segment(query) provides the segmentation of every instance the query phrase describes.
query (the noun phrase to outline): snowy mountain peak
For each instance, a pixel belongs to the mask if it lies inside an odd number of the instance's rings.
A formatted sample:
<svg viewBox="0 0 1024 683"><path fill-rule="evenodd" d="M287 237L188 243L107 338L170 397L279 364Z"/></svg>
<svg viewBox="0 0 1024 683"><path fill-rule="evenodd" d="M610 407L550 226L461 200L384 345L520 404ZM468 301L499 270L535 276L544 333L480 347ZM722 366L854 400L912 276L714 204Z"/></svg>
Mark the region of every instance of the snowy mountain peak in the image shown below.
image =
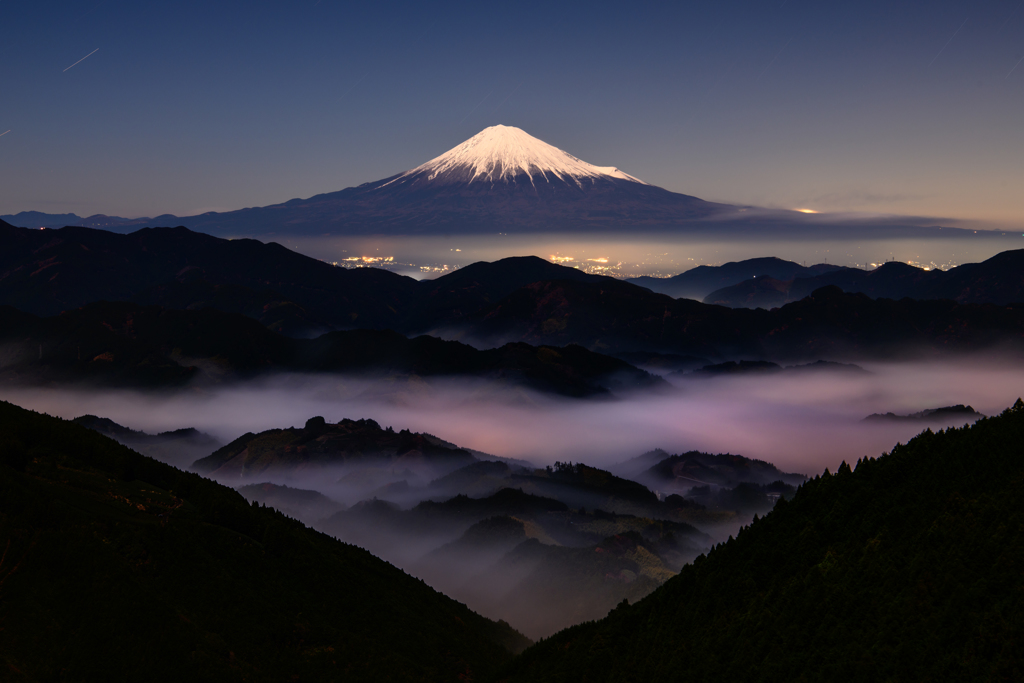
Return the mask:
<svg viewBox="0 0 1024 683"><path fill-rule="evenodd" d="M556 180L581 187L602 180L612 179L642 184L647 184L615 168L594 166L536 138L516 127L497 125L486 129L440 156L390 181L402 184L411 181L424 180L435 184L485 182L493 184L501 182L508 183L529 182L536 186L540 183L551 183Z"/></svg>

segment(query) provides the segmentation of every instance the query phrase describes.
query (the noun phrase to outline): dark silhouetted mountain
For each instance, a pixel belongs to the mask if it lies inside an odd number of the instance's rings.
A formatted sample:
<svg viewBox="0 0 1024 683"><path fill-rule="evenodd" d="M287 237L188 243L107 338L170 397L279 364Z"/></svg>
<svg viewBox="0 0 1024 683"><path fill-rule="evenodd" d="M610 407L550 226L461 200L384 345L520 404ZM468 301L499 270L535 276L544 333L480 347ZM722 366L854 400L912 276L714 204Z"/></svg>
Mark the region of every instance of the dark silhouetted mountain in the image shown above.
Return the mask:
<svg viewBox="0 0 1024 683"><path fill-rule="evenodd" d="M772 278L780 280L790 280L800 277L810 277L833 271L843 270L843 267L829 264L816 264L809 267L774 257L764 257L735 262L729 262L719 266L710 266L702 265L669 278L642 277L632 278L627 281L676 298L683 297L700 301L712 292L753 279Z"/></svg>
<svg viewBox="0 0 1024 683"><path fill-rule="evenodd" d="M1019 343L1016 308L955 307L939 301L865 304L853 296L826 296L827 289L773 312L725 308L657 294L631 284L559 266L531 257L477 264L433 281L420 282L372 268L346 271L288 251L279 246L247 240L227 241L179 229L144 230L126 236L82 229L45 231L1 230L8 248L0 249L0 300L38 314L74 308L94 299L161 301L175 308L226 308L298 337L332 327L391 328L405 334L431 330L482 346L497 346L512 341L561 346L573 343L606 353L662 354L665 358L690 356L717 361L751 357L773 361L887 357L907 345L941 353ZM1015 251L990 260L973 269L963 266L947 273L916 271L930 277L966 273L988 294L1011 288Z"/></svg>
<svg viewBox="0 0 1024 683"><path fill-rule="evenodd" d="M796 486L779 481L761 485L747 482L742 482L731 488L710 486L695 486L686 493L685 499L699 506L701 510L735 512L738 516L747 517L752 514L764 513L771 510L779 499L792 497L796 490Z"/></svg>
<svg viewBox="0 0 1024 683"><path fill-rule="evenodd" d="M742 483L765 485L778 481L793 485L800 485L808 478L801 474L784 473L768 462L730 454L713 454L691 451L683 454L668 456L662 459L645 471L638 473L635 477L642 482L648 482L662 490L676 490L685 491L695 486L711 486L723 488L732 488ZM640 456L641 461L649 461L650 454ZM624 469L630 467L631 462L621 464Z"/></svg>
<svg viewBox="0 0 1024 683"><path fill-rule="evenodd" d="M509 479L510 485L520 487L524 490L562 500L574 508L595 508L618 513L649 516L659 518L669 518L668 510L663 509L654 493L644 486L634 481L616 476L610 472L581 463L556 462L553 466L528 473L513 473Z"/></svg>
<svg viewBox="0 0 1024 683"><path fill-rule="evenodd" d="M529 494L517 489L503 488L484 497L474 498L461 494L442 501L425 500L405 511L393 503L378 499L365 500L318 523L317 528L341 540L364 547L375 554L401 566L409 567L425 555L440 546L456 539L474 524L489 517L502 516L536 519L552 513L565 513L569 507L557 500Z"/></svg>
<svg viewBox="0 0 1024 683"><path fill-rule="evenodd" d="M423 501L414 508L414 514L424 517L473 518L480 519L492 516L534 515L550 512L563 512L568 510L566 504L556 499L531 494L515 488L503 488L486 498L475 499L461 494L443 502Z"/></svg>
<svg viewBox="0 0 1024 683"><path fill-rule="evenodd" d="M640 515L658 519L673 519L671 511L661 505L653 492L640 483L582 463L568 463L556 462L553 466L540 469L504 466L504 463L475 463L430 483L428 492L439 494L456 489L464 493L471 491L487 496L497 491L513 489L545 498L556 499L574 509L584 508L599 509L620 514Z"/></svg>
<svg viewBox="0 0 1024 683"><path fill-rule="evenodd" d="M608 279L598 283L571 281L562 279L536 282L516 290L501 301L464 320L458 325L449 325L448 334L475 344L491 346L508 341L526 341L532 339L569 340L591 348L596 344L610 353L649 351L716 358L736 354L759 355L750 351L758 347L756 340L744 332L755 318L757 312L735 311L706 305L686 299L674 299L625 282Z"/></svg>
<svg viewBox="0 0 1024 683"><path fill-rule="evenodd" d="M821 360L819 360L809 363L787 366L783 370L788 374L838 373L849 375L867 375L872 373L857 365L853 364Z"/></svg>
<svg viewBox="0 0 1024 683"><path fill-rule="evenodd" d="M276 429L243 436L205 458L196 461L192 466L196 471L216 477L254 478L270 471L298 472L348 465L354 462L376 460L387 461L393 469L432 463L450 471L476 460L468 451L452 446L428 434L414 433L404 430L397 432L390 428L382 429L375 421L367 419L355 420L344 419L333 425L321 417L310 418L303 428Z"/></svg>
<svg viewBox="0 0 1024 683"><path fill-rule="evenodd" d="M760 375L773 374L784 371L781 365L767 361L755 361L742 360L738 361L728 361L724 363L708 365L686 374L690 377L710 377L744 375Z"/></svg>
<svg viewBox="0 0 1024 683"><path fill-rule="evenodd" d="M0 377L11 383L34 384L77 382L108 386L171 387L191 382L217 382L280 372L340 372L371 377L469 377L503 386L520 386L577 397L609 395L611 391L659 389L664 382L619 360L574 346L561 349L513 344L483 352L461 343L424 336L411 339L390 331L358 330L331 333L312 340L286 338L243 316L211 309L184 311L126 303L96 303L49 318L37 318L8 307L0 307Z"/></svg>
<svg viewBox="0 0 1024 683"><path fill-rule="evenodd" d="M618 352L615 356L637 367L653 373L664 374L678 372L685 372L701 368L711 364L707 358L692 355L666 354L647 351L638 351L634 352Z"/></svg>
<svg viewBox="0 0 1024 683"><path fill-rule="evenodd" d="M505 625L489 621L361 549L337 542L279 513L248 503L236 491L145 457L81 426L0 403L0 510L5 548L0 574L2 581L0 647L9 676L26 680L348 680L453 681L485 678L528 641Z"/></svg>
<svg viewBox="0 0 1024 683"><path fill-rule="evenodd" d="M757 358L773 362L927 357L996 349L1019 353L1024 349L1024 309L1018 306L966 305L947 300L874 300L863 294L845 294L837 287L823 287L807 298L772 311L724 308L652 293L622 282L590 283L546 280L523 287L499 302L463 322L457 334L449 326L451 336L487 346L510 341L554 345L577 344L611 353L644 351L696 355L712 359Z"/></svg>
<svg viewBox="0 0 1024 683"><path fill-rule="evenodd" d="M887 262L873 270L843 269L807 277L767 279L757 277L710 293L704 299L705 303L737 307L760 307L768 309L804 298L820 287L834 285L846 291L863 293L873 298L951 299L961 303L993 303L1001 305L1024 302L1024 250L1013 250L1000 253L981 263L966 264L944 271L938 269L926 270L899 262Z"/></svg>
<svg viewBox="0 0 1024 683"><path fill-rule="evenodd" d="M224 445L216 439L193 428L185 428L152 434L127 428L109 419L92 415L84 415L71 420L75 423L98 432L142 454L186 470L197 458L205 456Z"/></svg>
<svg viewBox="0 0 1024 683"><path fill-rule="evenodd" d="M310 526L344 509L345 506L316 491L298 489L268 482L256 484L250 484L237 488L238 492L247 500L271 507Z"/></svg>
<svg viewBox="0 0 1024 683"><path fill-rule="evenodd" d="M84 217L79 216L73 213L53 214L35 211L23 211L16 214L0 216L1 222L6 222L11 225L32 229L45 228L61 228L67 226L74 226L117 231L125 229L135 229L147 225L166 225L176 217L168 214L155 217L125 218L100 214Z"/></svg>
<svg viewBox="0 0 1024 683"><path fill-rule="evenodd" d="M780 375L786 376L796 374L802 375L826 373L841 373L846 375L857 374L870 374L858 365L820 360L810 363L783 367L779 364L766 361L741 360L709 365L687 372L676 372L669 374L670 378L679 380L692 379L705 379L718 377Z"/></svg>
<svg viewBox="0 0 1024 683"><path fill-rule="evenodd" d="M37 315L52 315L99 301L129 301L175 309L213 309L244 314L285 335L301 337L315 336L330 329L389 328L408 333L424 331L470 315L530 283L547 279L573 279L595 283L609 279L551 263L536 257L509 258L493 263L476 263L434 280L421 282L379 269L369 268L345 270L290 251L274 243L263 244L254 240L225 240L179 228L145 229L126 235L82 228L36 231L0 226L0 302Z"/></svg>
<svg viewBox="0 0 1024 683"><path fill-rule="evenodd" d="M180 308L222 307L228 311L248 314L268 324L278 324L290 330L350 327L396 327L403 304L419 290L416 280L378 269L345 270L290 251L275 243L264 244L255 240L225 240L179 228L145 229L125 235L83 228L38 231L0 227L0 302L39 315L52 315L98 301L136 301ZM276 309L291 303L299 307L293 320Z"/></svg>
<svg viewBox="0 0 1024 683"><path fill-rule="evenodd" d="M942 424L955 424L960 425L986 417L968 405L958 404L956 405L926 410L906 415L898 415L891 412L882 414L876 413L864 418L864 421L879 422L912 422Z"/></svg>
<svg viewBox="0 0 1024 683"><path fill-rule="evenodd" d="M507 485L507 480L514 470L515 465L511 466L505 462L493 461L482 461L470 464L430 482L427 493L431 498L440 497L449 498L459 494L463 494L475 498L487 496ZM531 465L528 469L533 470Z"/></svg>
<svg viewBox="0 0 1024 683"><path fill-rule="evenodd" d="M771 277L761 277L748 280L742 283L715 291L707 295L703 300L707 304L726 306L732 308L762 308L768 310L779 307L790 301L788 294L795 280L782 281Z"/></svg>
<svg viewBox="0 0 1024 683"><path fill-rule="evenodd" d="M421 291L413 313L401 324L404 330L427 330L433 328L442 328L451 322L458 321L500 301L513 292L534 282L559 279L595 283L610 281L607 277L588 274L579 270L555 264L534 256L504 258L493 263L481 262L475 263L433 280L420 282Z"/></svg>
<svg viewBox="0 0 1024 683"><path fill-rule="evenodd" d="M1019 453L1024 436L1024 403L1019 400L1012 409L966 428L924 433L880 458L860 460L854 469L843 463L834 476L828 472L801 486L794 497L687 567L653 594L635 605L621 605L599 622L572 627L524 652L504 673L502 681L601 681L964 680L1012 680L1024 665L1024 596L1017 588L1024 559L1023 513L1019 502L1024 492L1024 462Z"/></svg>

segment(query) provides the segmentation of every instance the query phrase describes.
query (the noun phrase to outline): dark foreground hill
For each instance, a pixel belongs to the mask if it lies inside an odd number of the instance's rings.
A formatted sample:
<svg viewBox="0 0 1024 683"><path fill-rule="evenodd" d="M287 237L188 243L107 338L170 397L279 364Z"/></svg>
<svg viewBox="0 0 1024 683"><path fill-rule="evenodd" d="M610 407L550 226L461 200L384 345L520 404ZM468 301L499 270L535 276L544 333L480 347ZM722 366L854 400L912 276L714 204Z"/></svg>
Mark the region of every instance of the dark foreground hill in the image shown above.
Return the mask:
<svg viewBox="0 0 1024 683"><path fill-rule="evenodd" d="M236 491L146 458L86 428L0 402L0 615L0 679L15 681L61 680L248 681L319 680L456 681L486 677L526 641L504 624L488 621L361 549L333 540L269 509L248 504Z"/></svg>
<svg viewBox="0 0 1024 683"><path fill-rule="evenodd" d="M1024 672L1024 597L1019 579L1024 568L1024 513L1020 504L1024 491L1024 402L1018 400L1011 410L966 428L924 433L880 458L859 461L853 470L844 463L834 475L827 473L802 486L794 497L688 567L643 601L615 609L603 620L570 628L528 650L509 667L502 681L567 681L1020 680Z"/></svg>

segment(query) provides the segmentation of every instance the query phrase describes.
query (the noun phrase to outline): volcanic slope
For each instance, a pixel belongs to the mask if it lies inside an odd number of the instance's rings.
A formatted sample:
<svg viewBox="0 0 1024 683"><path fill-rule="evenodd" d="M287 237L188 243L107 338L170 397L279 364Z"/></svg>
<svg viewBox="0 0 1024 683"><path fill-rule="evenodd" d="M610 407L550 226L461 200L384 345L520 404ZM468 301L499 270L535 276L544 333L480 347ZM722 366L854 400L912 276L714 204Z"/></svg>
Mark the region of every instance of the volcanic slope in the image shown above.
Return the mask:
<svg viewBox="0 0 1024 683"><path fill-rule="evenodd" d="M613 231L626 227L659 229L733 210L730 206L712 203L650 185L613 167L599 167L583 161L515 127L498 125L489 127L441 155L417 167L391 177L338 191L263 207L185 217L162 217L120 222L102 216L103 223L121 230L153 224L154 219L216 235L373 234L526 233L560 231ZM39 223L40 215L26 214L23 220Z"/></svg>
<svg viewBox="0 0 1024 683"><path fill-rule="evenodd" d="M249 504L235 491L137 454L84 427L0 402L0 539L5 549L1 564L0 651L5 680L253 680L337 680L452 681L484 678L528 641L505 625L488 621L361 549L330 539L275 511Z"/></svg>
<svg viewBox="0 0 1024 683"><path fill-rule="evenodd" d="M652 595L633 606L622 604L601 621L570 628L528 650L510 665L502 681L572 681L1017 680L1024 671L1024 596L1019 585L1024 565L1024 514L1019 503L1024 493L1024 464L1019 447L1024 435L1024 402L1019 400L1010 410L967 427L934 433L927 431L879 458L860 460L854 469L843 463L834 475L827 473L801 486L792 500L778 503L770 513L689 566Z"/></svg>

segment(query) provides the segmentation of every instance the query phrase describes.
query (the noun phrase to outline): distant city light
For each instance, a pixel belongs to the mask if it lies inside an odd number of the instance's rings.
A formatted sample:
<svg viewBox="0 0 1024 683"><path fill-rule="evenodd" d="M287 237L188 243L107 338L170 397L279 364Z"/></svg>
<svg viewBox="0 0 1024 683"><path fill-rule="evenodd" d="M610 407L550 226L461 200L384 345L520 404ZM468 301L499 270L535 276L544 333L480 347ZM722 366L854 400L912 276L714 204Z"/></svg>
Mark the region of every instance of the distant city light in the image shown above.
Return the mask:
<svg viewBox="0 0 1024 683"><path fill-rule="evenodd" d="M819 212L818 211L810 209L804 208L798 208L793 210L801 213L810 214L816 214Z"/></svg>

